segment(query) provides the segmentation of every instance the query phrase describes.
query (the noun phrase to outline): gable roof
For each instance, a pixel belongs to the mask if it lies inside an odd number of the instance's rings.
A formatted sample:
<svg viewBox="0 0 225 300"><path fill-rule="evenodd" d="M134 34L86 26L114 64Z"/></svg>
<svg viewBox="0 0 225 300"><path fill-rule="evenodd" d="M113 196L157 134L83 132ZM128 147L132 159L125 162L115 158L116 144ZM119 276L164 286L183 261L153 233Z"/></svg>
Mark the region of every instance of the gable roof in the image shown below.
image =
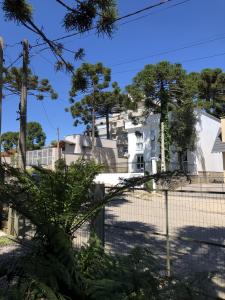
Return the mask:
<svg viewBox="0 0 225 300"><path fill-rule="evenodd" d="M212 153L225 152L225 142L222 142L221 128L220 130L219 128L219 130L216 137L212 150Z"/></svg>
<svg viewBox="0 0 225 300"><path fill-rule="evenodd" d="M196 109L195 111L200 114L212 119L213 120L218 122L219 123L220 123L220 119L201 109L200 111L200 109Z"/></svg>

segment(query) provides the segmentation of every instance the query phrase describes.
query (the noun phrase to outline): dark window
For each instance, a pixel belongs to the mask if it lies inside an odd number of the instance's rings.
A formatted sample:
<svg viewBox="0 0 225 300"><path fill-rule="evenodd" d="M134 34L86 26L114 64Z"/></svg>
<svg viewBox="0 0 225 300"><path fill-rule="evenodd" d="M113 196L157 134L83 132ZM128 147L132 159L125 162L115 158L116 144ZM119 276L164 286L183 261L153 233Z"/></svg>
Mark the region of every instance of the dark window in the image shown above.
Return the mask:
<svg viewBox="0 0 225 300"><path fill-rule="evenodd" d="M136 169L139 171L143 171L144 169L144 159L143 155L137 155L136 165Z"/></svg>

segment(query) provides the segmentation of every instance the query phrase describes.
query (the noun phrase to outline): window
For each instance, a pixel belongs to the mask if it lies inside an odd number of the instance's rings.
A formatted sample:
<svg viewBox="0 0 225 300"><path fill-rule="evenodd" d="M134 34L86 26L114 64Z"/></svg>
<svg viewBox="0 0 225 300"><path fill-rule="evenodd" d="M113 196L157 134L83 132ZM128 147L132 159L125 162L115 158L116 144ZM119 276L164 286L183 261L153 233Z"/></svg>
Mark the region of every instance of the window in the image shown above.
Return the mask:
<svg viewBox="0 0 225 300"><path fill-rule="evenodd" d="M138 131L135 132L136 138L136 150L139 151L143 151L143 133L142 133Z"/></svg>
<svg viewBox="0 0 225 300"><path fill-rule="evenodd" d="M143 155L137 155L136 166L137 171L144 171L144 159Z"/></svg>

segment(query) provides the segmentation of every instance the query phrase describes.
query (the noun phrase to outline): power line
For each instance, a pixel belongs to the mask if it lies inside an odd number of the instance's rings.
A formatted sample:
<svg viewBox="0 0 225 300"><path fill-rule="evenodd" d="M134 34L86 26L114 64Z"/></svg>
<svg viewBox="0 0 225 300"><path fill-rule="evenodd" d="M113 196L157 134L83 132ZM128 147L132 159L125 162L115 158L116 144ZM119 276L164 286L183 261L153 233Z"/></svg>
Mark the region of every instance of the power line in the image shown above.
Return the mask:
<svg viewBox="0 0 225 300"><path fill-rule="evenodd" d="M53 128L55 132L56 128L51 121L49 117L46 109L42 100L41 102L40 100L42 108L46 117L46 119L51 127L52 127L52 130Z"/></svg>
<svg viewBox="0 0 225 300"><path fill-rule="evenodd" d="M23 54L19 54L17 58L8 66L6 68L7 70L17 63L21 58L22 58Z"/></svg>
<svg viewBox="0 0 225 300"><path fill-rule="evenodd" d="M148 58L152 58L153 57L167 54L179 51L202 45L213 42L219 40L225 39L225 35L215 38L211 37L211 39L203 40L196 42L192 42L189 44L185 45L185 46L173 49L155 53L147 56L137 58L130 60L125 61L111 65L110 67L120 66L121 65L128 64L139 61L144 60Z"/></svg>
<svg viewBox="0 0 225 300"><path fill-rule="evenodd" d="M182 60L178 63L182 63L195 61L207 59L216 57L223 56L225 55L225 52L221 52L223 53L219 53L207 56L195 58L183 60ZM124 71L112 72L113 75L117 74L128 73L126 72L140 71L140 67L139 69L137 68L133 69L125 70Z"/></svg>
<svg viewBox="0 0 225 300"><path fill-rule="evenodd" d="M120 17L119 17L112 22L112 24L119 21L133 16L139 14L143 12L160 6L175 0L165 0L152 5L151 5L139 10L133 12ZM50 41L53 42L57 42L65 39L71 37L88 32L92 30L97 28L97 26L93 26L92 28L85 30L73 33L56 38ZM41 46L46 44L46 42L45 42L31 46L33 48ZM179 5L190 1L192 0L184 0L180 4L176 4Z"/></svg>
<svg viewBox="0 0 225 300"><path fill-rule="evenodd" d="M182 1L178 3L172 5L168 7L158 10L154 12L149 13L145 15L141 16L131 20L127 21L118 25L122 26L130 23L131 23L135 21L137 21L144 18L148 17L148 16L156 14L162 11L170 9L175 7L186 3L192 0L185 0L183 1Z"/></svg>
<svg viewBox="0 0 225 300"><path fill-rule="evenodd" d="M144 15L128 21L119 24L120 27L127 24L137 21L141 19L143 19L152 15L162 12L162 11L170 9L183 4L192 0L184 0L184 1L171 5L168 7L161 9L158 10ZM92 36L96 35L92 33L93 34L87 34L86 36L82 36L79 38L87 38L91 36ZM65 44L70 43L75 41L71 40L63 43ZM48 47L47 49L49 49Z"/></svg>

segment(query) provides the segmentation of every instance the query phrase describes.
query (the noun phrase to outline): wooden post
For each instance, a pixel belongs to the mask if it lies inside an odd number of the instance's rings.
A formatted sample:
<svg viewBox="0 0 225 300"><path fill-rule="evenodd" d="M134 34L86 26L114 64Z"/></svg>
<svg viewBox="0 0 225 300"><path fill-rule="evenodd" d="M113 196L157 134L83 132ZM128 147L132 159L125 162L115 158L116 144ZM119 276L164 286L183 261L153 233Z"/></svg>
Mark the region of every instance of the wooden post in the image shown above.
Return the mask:
<svg viewBox="0 0 225 300"><path fill-rule="evenodd" d="M27 113L27 90L28 70L28 59L29 61L28 54L29 48L28 41L24 39L23 44L23 67L22 84L20 102L20 123L19 144L19 156L20 154L19 163L19 167L21 167L24 171L26 168L26 143Z"/></svg>

